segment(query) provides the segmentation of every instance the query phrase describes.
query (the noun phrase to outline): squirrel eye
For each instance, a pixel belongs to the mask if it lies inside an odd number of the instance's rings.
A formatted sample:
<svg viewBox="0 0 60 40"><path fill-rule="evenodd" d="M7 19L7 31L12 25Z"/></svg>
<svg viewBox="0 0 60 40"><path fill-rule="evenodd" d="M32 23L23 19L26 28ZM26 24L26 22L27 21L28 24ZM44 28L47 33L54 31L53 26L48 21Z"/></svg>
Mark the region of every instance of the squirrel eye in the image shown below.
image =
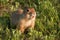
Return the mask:
<svg viewBox="0 0 60 40"><path fill-rule="evenodd" d="M27 11L28 12L29 12L28 8Z"/></svg>

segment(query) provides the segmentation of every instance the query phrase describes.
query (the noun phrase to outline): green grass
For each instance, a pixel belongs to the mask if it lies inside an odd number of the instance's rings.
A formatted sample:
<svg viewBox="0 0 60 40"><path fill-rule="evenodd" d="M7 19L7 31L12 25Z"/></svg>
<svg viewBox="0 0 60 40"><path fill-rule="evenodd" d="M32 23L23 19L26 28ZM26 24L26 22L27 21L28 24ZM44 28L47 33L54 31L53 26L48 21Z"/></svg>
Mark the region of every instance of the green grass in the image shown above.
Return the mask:
<svg viewBox="0 0 60 40"><path fill-rule="evenodd" d="M0 1L2 3L2 5L6 5L3 7L8 8L10 8L7 10L11 10L7 12L11 12L9 13L5 12L2 12L1 10L2 16L0 16L0 40L25 40L23 39L28 40L60 40L60 23L59 10L58 12L56 8L55 10L55 6L53 6L53 5L50 1L46 0L34 0L36 1L32 0L26 0L28 1L24 0L14 0L16 1L13 0L12 3L8 3L8 1L7 0L5 1L1 1L3 2ZM8 29L9 25L8 27L9 24L10 14L13 10L14 12L18 7L19 6L22 8L26 7L24 6L34 7L36 11L37 15L36 19L35 26L34 30L29 29L29 32L26 34L22 34L18 31L20 30L12 29L14 28ZM2 8L2 10L3 10L3 9ZM11 27L12 27L12 26L11 25Z"/></svg>

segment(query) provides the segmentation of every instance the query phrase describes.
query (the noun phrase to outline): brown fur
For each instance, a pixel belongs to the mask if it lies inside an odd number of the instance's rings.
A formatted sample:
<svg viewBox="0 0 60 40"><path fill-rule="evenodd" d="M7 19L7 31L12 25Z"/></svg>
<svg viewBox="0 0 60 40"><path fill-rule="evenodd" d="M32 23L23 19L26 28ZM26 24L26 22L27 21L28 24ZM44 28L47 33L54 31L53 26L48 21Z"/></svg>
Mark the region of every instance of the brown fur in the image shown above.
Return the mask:
<svg viewBox="0 0 60 40"><path fill-rule="evenodd" d="M36 14L35 9L33 8L27 8L25 9L21 10L23 9L19 9L14 13L12 13L11 20L12 25L17 25L17 29L19 29L22 33L26 30L25 29L29 28L33 28L34 29L35 22Z"/></svg>

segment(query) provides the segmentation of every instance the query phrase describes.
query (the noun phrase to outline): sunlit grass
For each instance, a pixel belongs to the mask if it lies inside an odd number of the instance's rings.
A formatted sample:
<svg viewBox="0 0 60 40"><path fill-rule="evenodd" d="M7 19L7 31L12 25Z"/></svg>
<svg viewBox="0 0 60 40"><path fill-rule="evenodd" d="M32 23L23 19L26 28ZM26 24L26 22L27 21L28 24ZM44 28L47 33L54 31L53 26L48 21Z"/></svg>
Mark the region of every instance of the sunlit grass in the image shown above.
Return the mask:
<svg viewBox="0 0 60 40"><path fill-rule="evenodd" d="M11 12L9 13L10 12L6 13L8 12L0 12L3 13L1 17L0 15L0 40L25 40L23 39L28 40L60 40L60 18L59 20L60 17L58 16L58 12L55 8L50 1L46 0L34 0L36 1L32 0L26 0L28 1L24 0L14 0L16 1L12 0L14 1L11 3L15 3L13 4L7 2L9 1L4 1L6 0L2 1L3 2L0 1L2 3L2 5L8 6L8 7ZM15 11L18 7L20 3L20 7L23 8L26 6L33 7L35 8L37 15L36 19L35 26L34 30L29 29L29 32L26 34L20 34L22 33L18 30L11 28L12 29L7 29L9 28L8 23L9 25L10 14L13 12L11 11ZM12 27L12 26L11 25L11 27Z"/></svg>

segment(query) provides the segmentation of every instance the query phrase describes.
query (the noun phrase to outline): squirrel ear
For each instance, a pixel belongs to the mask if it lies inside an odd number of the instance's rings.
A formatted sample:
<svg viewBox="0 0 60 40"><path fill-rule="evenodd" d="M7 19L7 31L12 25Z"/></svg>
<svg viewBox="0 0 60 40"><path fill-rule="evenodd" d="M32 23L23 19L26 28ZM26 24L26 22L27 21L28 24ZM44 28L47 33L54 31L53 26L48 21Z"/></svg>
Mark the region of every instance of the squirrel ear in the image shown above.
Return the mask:
<svg viewBox="0 0 60 40"><path fill-rule="evenodd" d="M35 15L36 13L36 12L34 8L30 8L30 12Z"/></svg>
<svg viewBox="0 0 60 40"><path fill-rule="evenodd" d="M19 9L17 10L19 14L22 14L23 13L23 9Z"/></svg>
<svg viewBox="0 0 60 40"><path fill-rule="evenodd" d="M33 8L31 8L31 12L35 12L35 9Z"/></svg>
<svg viewBox="0 0 60 40"><path fill-rule="evenodd" d="M33 8L29 8L29 11L32 13L36 12L35 11L35 9Z"/></svg>

